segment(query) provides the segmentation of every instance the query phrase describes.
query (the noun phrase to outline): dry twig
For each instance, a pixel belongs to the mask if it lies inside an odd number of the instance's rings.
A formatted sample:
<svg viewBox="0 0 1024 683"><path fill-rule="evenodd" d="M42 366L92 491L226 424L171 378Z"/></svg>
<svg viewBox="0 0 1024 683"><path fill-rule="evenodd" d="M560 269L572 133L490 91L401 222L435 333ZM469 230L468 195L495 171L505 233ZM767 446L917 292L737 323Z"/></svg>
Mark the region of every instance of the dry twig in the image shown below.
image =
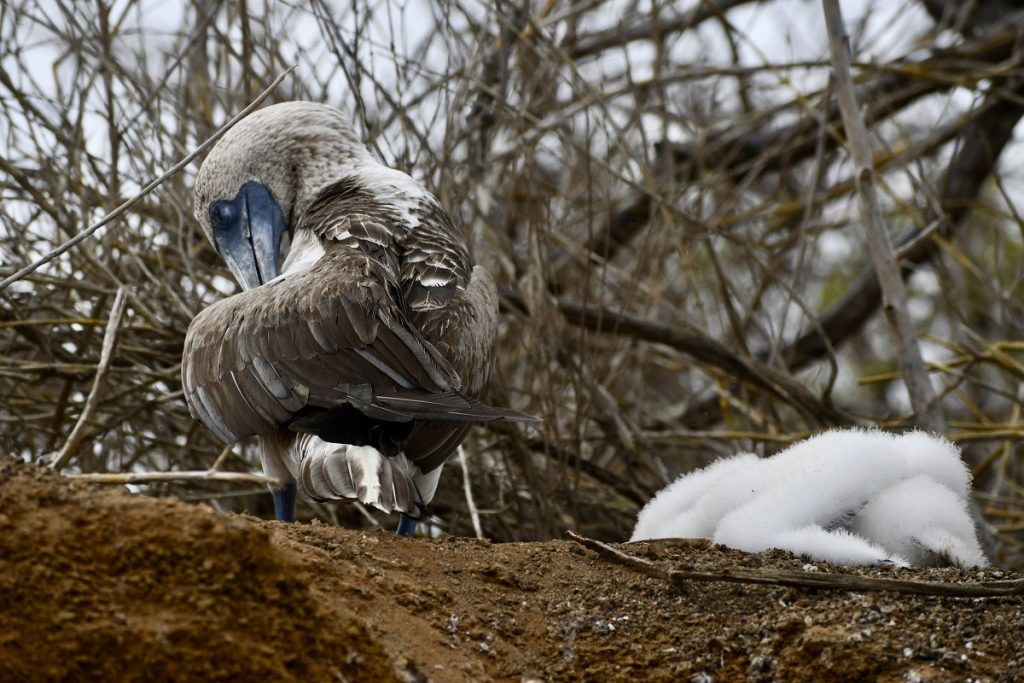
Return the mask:
<svg viewBox="0 0 1024 683"><path fill-rule="evenodd" d="M837 0L823 0L831 54L836 95L839 102L853 165L865 234L883 296L882 307L893 328L905 381L918 423L936 433L945 432L945 419L932 391L909 310L900 270L877 195L872 153L867 130L859 108L850 70L850 43Z"/></svg>
<svg viewBox="0 0 1024 683"><path fill-rule="evenodd" d="M237 483L261 483L270 486L280 486L279 482L275 478L263 475L241 472L206 470L202 471L137 472L109 473L75 473L63 475L67 478L91 483L121 485L132 484L145 484L161 482L204 482L213 481Z"/></svg>
<svg viewBox="0 0 1024 683"><path fill-rule="evenodd" d="M127 290L119 287L114 299L102 343L100 359L96 369L93 384L82 411L72 431L53 464L53 469L60 471L76 453L87 428L98 406L100 398L106 386L110 365L116 345L123 315L127 304Z"/></svg>
<svg viewBox="0 0 1024 683"><path fill-rule="evenodd" d="M904 594L973 598L1024 596L1024 579L967 583L951 583L872 577L846 574L734 567L706 572L695 568L664 568L649 560L627 554L605 543L568 531L567 535L575 542L596 552L603 557L648 575L661 579L682 590L689 590L692 582L716 582L784 586L806 589L864 592L880 591Z"/></svg>
<svg viewBox="0 0 1024 683"><path fill-rule="evenodd" d="M481 539L485 538L482 529L479 512L473 494L465 448L460 445L457 450L457 455L463 480L463 486L465 498L467 506L476 538Z"/></svg>

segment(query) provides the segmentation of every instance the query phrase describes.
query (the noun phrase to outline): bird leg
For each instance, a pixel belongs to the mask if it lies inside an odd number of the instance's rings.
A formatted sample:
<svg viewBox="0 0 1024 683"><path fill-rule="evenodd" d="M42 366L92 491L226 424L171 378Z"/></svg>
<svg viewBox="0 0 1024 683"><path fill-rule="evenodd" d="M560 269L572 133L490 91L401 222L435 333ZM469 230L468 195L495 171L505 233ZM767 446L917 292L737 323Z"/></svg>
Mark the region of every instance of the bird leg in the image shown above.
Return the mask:
<svg viewBox="0 0 1024 683"><path fill-rule="evenodd" d="M412 486L416 496L416 504L418 511L418 516L414 517L404 512L400 512L400 520L396 532L396 536L410 537L414 537L418 521L426 516L427 512L426 504L423 501L423 497L409 468L409 463L407 459L403 457L398 460L407 479Z"/></svg>
<svg viewBox="0 0 1024 683"><path fill-rule="evenodd" d="M400 514L400 520L396 532L396 536L401 536L410 537L414 536L418 523L418 519L409 516L404 512Z"/></svg>
<svg viewBox="0 0 1024 683"><path fill-rule="evenodd" d="M274 500L275 514L277 521L291 522L295 521L297 485L293 482L288 484L283 489L270 489Z"/></svg>
<svg viewBox="0 0 1024 683"><path fill-rule="evenodd" d="M418 515L415 517L404 512L400 513L400 520L396 532L397 536L411 537L414 536L419 520L424 519L428 513L426 505L417 501Z"/></svg>

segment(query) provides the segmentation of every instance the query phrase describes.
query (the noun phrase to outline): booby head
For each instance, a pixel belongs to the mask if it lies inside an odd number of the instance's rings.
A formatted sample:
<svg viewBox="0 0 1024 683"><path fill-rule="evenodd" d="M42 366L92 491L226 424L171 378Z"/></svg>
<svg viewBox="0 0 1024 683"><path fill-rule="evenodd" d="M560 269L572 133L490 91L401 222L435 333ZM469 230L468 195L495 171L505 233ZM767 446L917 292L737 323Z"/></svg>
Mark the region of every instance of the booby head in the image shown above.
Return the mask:
<svg viewBox="0 0 1024 683"><path fill-rule="evenodd" d="M204 232L243 288L250 289L266 283L278 276L285 234L292 238L293 223L307 208L323 185L331 180L361 168L378 166L355 133L347 117L341 112L329 106L310 102L287 102L264 108L248 116L227 132L211 151L200 169L194 188L194 201L196 216Z"/></svg>

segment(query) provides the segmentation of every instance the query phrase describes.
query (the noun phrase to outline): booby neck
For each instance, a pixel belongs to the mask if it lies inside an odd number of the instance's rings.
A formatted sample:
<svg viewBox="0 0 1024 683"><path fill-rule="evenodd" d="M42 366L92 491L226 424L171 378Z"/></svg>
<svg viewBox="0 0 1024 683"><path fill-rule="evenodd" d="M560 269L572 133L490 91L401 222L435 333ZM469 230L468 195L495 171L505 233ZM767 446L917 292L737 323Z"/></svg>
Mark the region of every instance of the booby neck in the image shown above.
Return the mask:
<svg viewBox="0 0 1024 683"><path fill-rule="evenodd" d="M391 226L397 230L396 237L416 230L422 224L424 216L438 209L437 200L419 183L406 173L383 165L367 155L353 163L350 159L349 173L323 185L318 195L338 186L346 185L351 187L354 194L365 195L357 205L372 197L372 203L383 210L395 221ZM325 254L323 237L306 228L300 218L281 269L281 276L308 269ZM333 239L343 238L348 235L334 234Z"/></svg>
<svg viewBox="0 0 1024 683"><path fill-rule="evenodd" d="M281 274L271 282L276 281L287 276L310 268L324 255L325 250L319 238L309 231L301 230L295 235L283 264Z"/></svg>

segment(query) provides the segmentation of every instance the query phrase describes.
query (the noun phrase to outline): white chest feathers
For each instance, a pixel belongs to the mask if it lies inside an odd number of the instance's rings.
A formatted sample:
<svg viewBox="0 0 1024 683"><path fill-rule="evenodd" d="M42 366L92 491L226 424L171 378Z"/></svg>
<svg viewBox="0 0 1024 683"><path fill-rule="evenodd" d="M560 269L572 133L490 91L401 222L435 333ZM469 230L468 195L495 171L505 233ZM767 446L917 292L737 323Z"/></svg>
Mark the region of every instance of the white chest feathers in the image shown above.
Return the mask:
<svg viewBox="0 0 1024 683"><path fill-rule="evenodd" d="M314 264L324 255L325 251L318 238L310 232L303 230L296 234L283 264L281 274L278 279L287 275L303 271L309 268Z"/></svg>

